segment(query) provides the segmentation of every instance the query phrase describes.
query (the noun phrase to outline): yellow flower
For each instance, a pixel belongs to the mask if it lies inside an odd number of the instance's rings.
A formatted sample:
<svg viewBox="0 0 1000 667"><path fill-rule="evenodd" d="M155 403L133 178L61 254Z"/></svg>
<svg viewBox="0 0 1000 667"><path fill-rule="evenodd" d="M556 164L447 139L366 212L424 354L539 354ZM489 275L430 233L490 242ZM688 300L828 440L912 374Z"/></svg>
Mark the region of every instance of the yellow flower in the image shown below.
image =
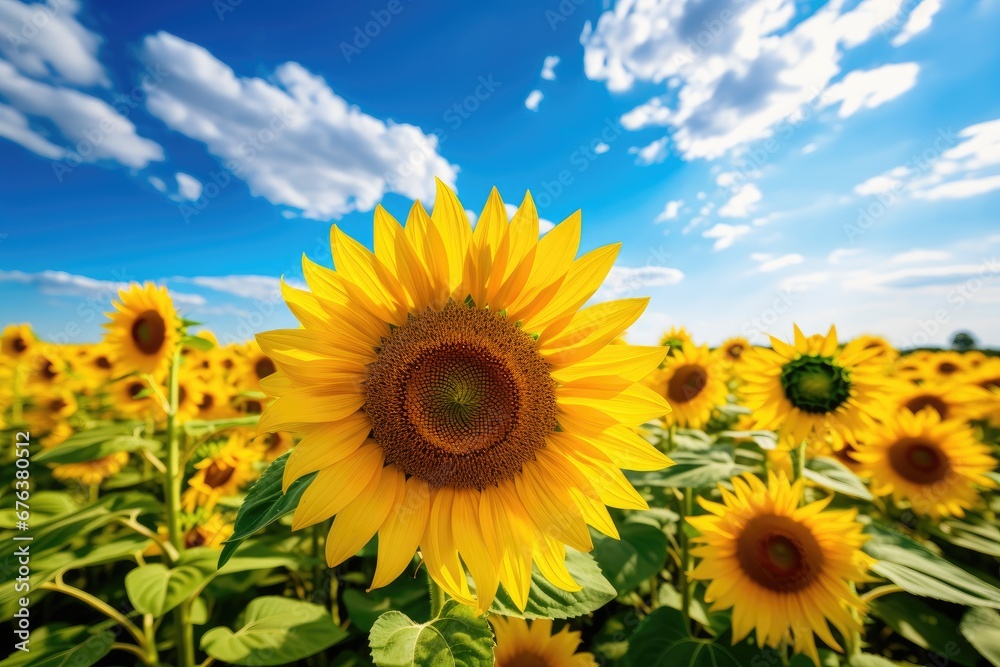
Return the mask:
<svg viewBox="0 0 1000 667"><path fill-rule="evenodd" d="M95 460L75 463L60 464L54 467L52 473L53 477L62 481L76 481L86 485L96 485L118 473L127 464L129 457L128 452L117 452Z"/></svg>
<svg viewBox="0 0 1000 667"><path fill-rule="evenodd" d="M672 326L669 330L662 335L660 341L660 345L668 348L668 353L673 353L674 350L679 348L686 342L690 342L693 340L691 334L683 327Z"/></svg>
<svg viewBox="0 0 1000 667"><path fill-rule="evenodd" d="M291 434L287 432L274 432L269 434L263 434L255 439L253 444L261 451L263 459L267 462L270 462L291 449L294 444L294 440Z"/></svg>
<svg viewBox="0 0 1000 667"><path fill-rule="evenodd" d="M854 340L839 351L835 326L831 327L827 335L807 339L795 325L795 345L789 345L771 336L773 349L755 348L744 356L742 394L753 415L753 429L779 430L782 446L793 447L803 440L825 437L827 430L831 430L846 441L853 441L854 434L867 428L873 419L885 414L884 399L885 375L879 363L871 361L875 352Z"/></svg>
<svg viewBox="0 0 1000 667"><path fill-rule="evenodd" d="M233 534L233 525L217 513L212 513L207 518L200 520L185 532L184 539L184 547L188 549L199 547L207 547L217 549L221 548L223 543Z"/></svg>
<svg viewBox="0 0 1000 667"><path fill-rule="evenodd" d="M863 335L854 340L855 344L860 345L863 350L878 350L872 360L879 362L887 366L891 366L897 359L899 355L898 351L883 337L872 335Z"/></svg>
<svg viewBox="0 0 1000 667"><path fill-rule="evenodd" d="M927 382L917 385L906 383L890 395L898 410L916 413L924 409L933 409L941 419L952 419L965 420L974 419L982 413L984 404L990 400L989 392L977 385L952 380Z"/></svg>
<svg viewBox="0 0 1000 667"><path fill-rule="evenodd" d="M119 291L119 300L113 303L117 312L107 314L112 321L104 326L108 329L105 340L114 352L117 362L125 369L156 375L166 372L180 336L179 330L180 322L167 289L148 282L143 286L136 284Z"/></svg>
<svg viewBox="0 0 1000 667"><path fill-rule="evenodd" d="M220 380L213 379L206 382L200 386L200 401L197 405L197 418L211 420L234 416L236 411L232 404L232 389Z"/></svg>
<svg viewBox="0 0 1000 667"><path fill-rule="evenodd" d="M63 385L66 380L67 365L56 346L47 344L41 345L36 343L27 359L27 383L35 391L43 391Z"/></svg>
<svg viewBox="0 0 1000 667"><path fill-rule="evenodd" d="M638 510L647 506L618 468L656 470L670 462L633 430L669 410L663 398L638 383L661 363L664 348L610 343L643 312L647 299L627 299L584 308L612 266L619 246L606 246L575 259L582 228L578 212L539 239L539 219L529 194L510 223L502 201L494 188L473 233L464 209L452 191L440 183L432 217L415 203L404 230L381 206L375 211L374 254L334 226L331 240L336 272L305 260L302 268L311 293L284 286L285 300L304 328L263 333L256 337L278 370L262 381L263 390L276 398L260 418L259 432L304 431L286 463L284 484L318 470L292 518L296 530L336 515L325 547L330 566L348 559L378 532L378 560L372 588L384 586L404 571L418 545L431 578L453 597L485 611L502 583L520 609L525 606L533 561L547 579L568 590L579 590L564 565L565 545L587 552L593 547L587 524L613 537L619 536L605 505ZM465 567L475 582L478 598L470 592Z"/></svg>
<svg viewBox="0 0 1000 667"><path fill-rule="evenodd" d="M724 404L728 393L722 370L707 346L697 346L690 342L685 342L667 357L662 370L655 372L652 377L652 388L665 397L672 410L664 418L665 424L691 428L701 428L708 422L714 409Z"/></svg>
<svg viewBox="0 0 1000 667"><path fill-rule="evenodd" d="M581 634L566 627L552 635L552 621L547 619L536 619L529 625L527 621L513 617L491 616L489 620L493 627L496 639L496 645L494 652L495 667L597 667L597 663L591 653L575 653L581 642Z"/></svg>
<svg viewBox="0 0 1000 667"><path fill-rule="evenodd" d="M242 377L241 386L242 390L261 391L261 381L273 374L276 370L275 364L268 355L264 353L257 341L251 340L244 347L242 354Z"/></svg>
<svg viewBox="0 0 1000 667"><path fill-rule="evenodd" d="M687 519L702 534L694 540L699 544L692 552L702 559L693 571L692 578L709 581L704 597L714 611L732 608L732 641L737 644L755 629L758 646L776 646L785 641L820 665L814 634L831 647L842 651L829 629L831 625L843 635L862 628L851 612L865 607L850 583L867 580L866 572L873 561L860 550L866 539L853 511L823 511L832 497L800 507L802 481L790 484L784 474L769 473L767 485L749 473L732 480L735 494L720 486L724 504L698 499L709 515Z"/></svg>
<svg viewBox="0 0 1000 667"><path fill-rule="evenodd" d="M113 352L107 344L101 343L94 345L83 345L78 348L76 356L77 363L75 367L81 376L82 386L88 390L96 389L102 386L113 377L114 372L113 359Z"/></svg>
<svg viewBox="0 0 1000 667"><path fill-rule="evenodd" d="M3 331L2 336L0 336L0 353L5 356L15 361L25 358L31 351L36 341L36 339L30 325L26 324L9 324Z"/></svg>
<svg viewBox="0 0 1000 667"><path fill-rule="evenodd" d="M726 340L716 351L718 358L726 365L731 366L737 363L742 357L745 352L753 348L748 339L744 337L733 337Z"/></svg>
<svg viewBox="0 0 1000 667"><path fill-rule="evenodd" d="M249 445L245 432L235 431L218 451L195 464L196 472L189 481L189 487L182 495L182 505L185 512L193 512L200 506L210 513L221 498L236 495L243 486L258 477L253 464L260 459L260 452Z"/></svg>
<svg viewBox="0 0 1000 667"><path fill-rule="evenodd" d="M124 378L108 386L113 410L122 416L131 417L146 417L152 414L158 417L164 415L162 404L158 397L152 392L148 383L140 378L132 376Z"/></svg>
<svg viewBox="0 0 1000 667"><path fill-rule="evenodd" d="M894 418L872 429L863 446L852 456L862 464L862 474L871 478L872 491L879 495L892 494L895 499L908 500L915 513L935 517L964 515L964 510L975 506L980 498L976 486L992 489L998 485L986 474L996 468L996 460L991 456L989 447L977 441L973 430L960 420L942 420L933 409L925 409L914 415L903 410Z"/></svg>

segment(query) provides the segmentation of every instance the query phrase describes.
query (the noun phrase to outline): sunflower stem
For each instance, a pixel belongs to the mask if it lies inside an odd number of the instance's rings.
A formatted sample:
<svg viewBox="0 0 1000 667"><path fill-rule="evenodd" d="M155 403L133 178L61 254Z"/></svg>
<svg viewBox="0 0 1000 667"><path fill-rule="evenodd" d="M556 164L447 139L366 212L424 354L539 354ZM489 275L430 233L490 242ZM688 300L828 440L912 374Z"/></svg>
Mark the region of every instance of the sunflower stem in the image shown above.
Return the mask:
<svg viewBox="0 0 1000 667"><path fill-rule="evenodd" d="M444 590L428 575L428 581L430 598L431 614L431 618L437 618L441 612L445 603L446 597Z"/></svg>
<svg viewBox="0 0 1000 667"><path fill-rule="evenodd" d="M693 592L693 583L690 578L690 572L692 564L692 557L690 541L686 528L688 519L693 513L693 493L691 488L685 488L682 512L683 520L680 524L682 553L681 570L682 594L682 611L689 629L693 633L692 621L690 611Z"/></svg>
<svg viewBox="0 0 1000 667"><path fill-rule="evenodd" d="M792 453L793 475L792 483L796 482L804 477L804 473L807 453L806 455L807 442L803 440Z"/></svg>
<svg viewBox="0 0 1000 667"><path fill-rule="evenodd" d="M184 471L180 453L180 436L177 414L179 395L180 350L176 349L172 355L167 398L167 438L168 452L165 479L165 499L169 540L179 555L184 549L184 540L181 528L181 488ZM180 667L191 667L195 664L190 601L184 601L174 611L177 636L177 662ZM155 387L155 383L149 383Z"/></svg>

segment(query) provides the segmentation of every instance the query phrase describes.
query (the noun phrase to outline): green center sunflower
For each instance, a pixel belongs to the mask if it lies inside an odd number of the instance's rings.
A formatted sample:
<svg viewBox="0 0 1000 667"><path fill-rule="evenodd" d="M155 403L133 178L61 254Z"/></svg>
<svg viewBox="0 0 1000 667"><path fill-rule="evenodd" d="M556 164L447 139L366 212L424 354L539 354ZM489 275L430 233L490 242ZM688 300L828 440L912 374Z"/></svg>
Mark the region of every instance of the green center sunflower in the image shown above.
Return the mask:
<svg viewBox="0 0 1000 667"><path fill-rule="evenodd" d="M143 354L150 355L158 353L166 339L166 324L162 316L154 310L147 310L140 314L133 322L131 329L131 337L135 345Z"/></svg>
<svg viewBox="0 0 1000 667"><path fill-rule="evenodd" d="M834 363L832 358L813 355L800 357L785 364L782 369L780 380L785 395L794 407L811 414L825 414L833 412L848 400L852 386L849 371Z"/></svg>
<svg viewBox="0 0 1000 667"><path fill-rule="evenodd" d="M365 385L365 410L371 420L373 436L385 452L386 461L433 485L481 489L512 478L545 442L546 435L556 428L555 384L550 376L548 366L535 349L534 339L496 312L450 303L442 311L429 311L396 328L382 344Z"/></svg>

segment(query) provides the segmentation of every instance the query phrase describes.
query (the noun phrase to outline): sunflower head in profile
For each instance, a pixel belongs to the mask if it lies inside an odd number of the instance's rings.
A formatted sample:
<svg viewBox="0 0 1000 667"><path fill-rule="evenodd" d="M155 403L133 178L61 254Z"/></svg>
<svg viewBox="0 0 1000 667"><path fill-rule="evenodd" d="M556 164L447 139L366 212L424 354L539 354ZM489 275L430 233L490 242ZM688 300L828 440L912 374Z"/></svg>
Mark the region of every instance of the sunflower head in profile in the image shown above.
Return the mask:
<svg viewBox="0 0 1000 667"><path fill-rule="evenodd" d="M116 452L95 460L73 463L68 463L57 465L52 470L53 477L64 482L74 481L89 486L99 485L122 470L128 462L129 458L128 452Z"/></svg>
<svg viewBox="0 0 1000 667"><path fill-rule="evenodd" d="M11 324L5 327L0 338L0 352L4 356L16 362L27 357L36 342L36 338L29 324Z"/></svg>
<svg viewBox="0 0 1000 667"><path fill-rule="evenodd" d="M182 506L185 512L192 512L202 507L206 512L211 512L221 498L235 495L246 485L258 476L254 466L261 456L259 450L249 445L247 432L234 431L223 445L214 452L195 464L196 471L188 483L188 487L182 495Z"/></svg>
<svg viewBox="0 0 1000 667"><path fill-rule="evenodd" d="M942 420L935 410L928 408L914 414L904 411L872 429L865 439L865 444L853 456L862 466L862 474L870 478L873 492L879 495L891 494L895 499L908 501L914 513L935 517L964 515L965 510L976 506L979 501L979 488L992 489L998 486L987 474L994 470L997 464L988 446L978 441L972 428L960 420Z"/></svg>
<svg viewBox="0 0 1000 667"><path fill-rule="evenodd" d="M693 338L684 326L673 326L661 336L660 345L666 347L669 354L673 354L675 350L679 349L687 342L692 342Z"/></svg>
<svg viewBox="0 0 1000 667"><path fill-rule="evenodd" d="M135 284L119 291L119 300L113 303L116 311L107 314L111 321L104 325L107 329L105 341L113 351L116 363L124 370L136 371L146 374L160 375L166 372L180 338L180 322L167 289L148 282L144 285Z"/></svg>
<svg viewBox="0 0 1000 667"><path fill-rule="evenodd" d="M794 446L805 440L825 437L828 431L835 431L842 439L849 440L872 423L872 419L885 414L885 375L880 364L871 360L877 352L853 341L839 350L835 327L831 327L827 335L806 338L796 325L794 346L771 336L773 349L755 348L745 355L742 367L744 382L740 390L746 404L752 411L754 428L779 431L783 446Z"/></svg>
<svg viewBox="0 0 1000 667"><path fill-rule="evenodd" d="M884 337L873 335L860 335L853 342L864 350L877 350L871 361L880 363L887 367L891 367L899 357L899 352Z"/></svg>
<svg viewBox="0 0 1000 667"><path fill-rule="evenodd" d="M860 550L866 539L854 511L826 511L830 498L800 507L802 481L790 484L784 474L771 472L766 483L749 473L731 480L735 493L720 486L723 504L698 499L709 514L687 519L700 533L693 554L701 559L691 577L708 582L705 597L712 610L732 609L732 636L735 644L755 629L757 644L775 647L789 638L795 650L820 664L814 636L818 637L831 647L842 651L830 628L834 628L843 636L862 627L851 612L863 609L864 604L850 584L867 580L867 571L873 561Z"/></svg>
<svg viewBox="0 0 1000 667"><path fill-rule="evenodd" d="M284 286L284 298L303 328L259 333L257 339L278 370L261 380L261 388L275 399L261 415L258 432L297 431L305 434L287 459L284 483L319 470L294 512L293 529L335 517L325 547L330 566L348 559L378 533L378 560L372 588L388 584L408 566L418 546L430 577L455 599L487 610L501 583L518 606L524 609L533 562L545 578L569 590L578 590L564 563L566 545L585 552L594 548L587 525L614 537L619 536L606 507L646 508L619 468L656 470L670 462L636 433L635 428L669 410L664 398L639 383L663 360L664 348L611 344L644 310L647 299L627 299L584 307L613 265L619 246L602 247L577 258L582 219L575 213L539 239L539 219L529 194L510 221L497 190L492 191L474 231L456 195L440 182L432 216L416 202L404 228L381 207L375 209L374 254L334 226L331 240L335 271L304 260L303 271L311 293ZM474 579L477 595L471 593L465 568Z"/></svg>
<svg viewBox="0 0 1000 667"><path fill-rule="evenodd" d="M989 391L975 384L953 380L938 382L925 382L918 385L911 383L901 383L890 393L890 398L897 410L915 414L926 409L934 410L942 420L952 419L965 420L974 419L982 413L983 405L990 400Z"/></svg>
<svg viewBox="0 0 1000 667"><path fill-rule="evenodd" d="M273 374L277 369L275 363L261 348L257 341L251 339L242 348L240 358L240 367L242 378L241 386L252 391L261 391L261 381Z"/></svg>
<svg viewBox="0 0 1000 667"><path fill-rule="evenodd" d="M666 424L689 428L701 428L710 420L714 409L726 403L727 389L722 368L707 346L697 346L691 342L685 342L664 360L663 368L651 375L651 385L659 394L664 395L672 410L663 417Z"/></svg>
<svg viewBox="0 0 1000 667"><path fill-rule="evenodd" d="M530 623L520 618L493 615L489 619L495 633L496 645L494 652L495 667L598 667L592 653L576 652L581 642L581 633L564 627L557 633L552 633L552 621L548 619L536 619Z"/></svg>

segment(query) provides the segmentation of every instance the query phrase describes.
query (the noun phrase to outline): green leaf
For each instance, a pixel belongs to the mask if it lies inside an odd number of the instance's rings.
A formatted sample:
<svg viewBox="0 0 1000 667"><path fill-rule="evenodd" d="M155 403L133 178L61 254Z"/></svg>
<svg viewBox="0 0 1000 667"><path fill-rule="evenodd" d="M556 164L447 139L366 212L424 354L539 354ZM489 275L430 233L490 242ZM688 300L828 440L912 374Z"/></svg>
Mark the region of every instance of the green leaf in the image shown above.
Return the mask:
<svg viewBox="0 0 1000 667"><path fill-rule="evenodd" d="M659 608L644 619L629 641L629 647L624 663L630 667L673 667L680 665L687 667L742 667L730 651L720 643L716 644L708 640L700 640L692 638L687 627L687 622L682 612L669 608Z"/></svg>
<svg viewBox="0 0 1000 667"><path fill-rule="evenodd" d="M695 452L682 450L671 452L670 456L675 464L661 471L642 473L629 472L625 474L635 486L645 486L671 488L691 488L695 489L713 486L751 469L736 463L730 447L714 447L709 449Z"/></svg>
<svg viewBox="0 0 1000 667"><path fill-rule="evenodd" d="M976 662L975 653L959 633L958 623L946 614L932 608L920 598L906 593L896 593L888 596L881 597L871 602L871 613L883 621L898 634L921 648L928 650L940 650L947 645L956 646L956 651L952 659L954 663L972 667Z"/></svg>
<svg viewBox="0 0 1000 667"><path fill-rule="evenodd" d="M142 613L160 617L180 604L191 596L207 579L204 571L194 566L184 565L171 569L160 563L154 563L138 567L127 574L125 578L125 587L129 598L135 608Z"/></svg>
<svg viewBox="0 0 1000 667"><path fill-rule="evenodd" d="M294 599L275 596L266 596L252 599L243 615L242 626L236 633L226 627L215 627L203 635L200 646L208 655L224 663L259 666L285 665L318 653L343 640L348 634L334 624L328 611L323 606Z"/></svg>
<svg viewBox="0 0 1000 667"><path fill-rule="evenodd" d="M186 335L182 337L181 342L182 347L186 348L195 349L201 351L210 351L216 346L208 339L192 335Z"/></svg>
<svg viewBox="0 0 1000 667"><path fill-rule="evenodd" d="M98 442L89 442L90 438L74 442L72 436L60 445L41 452L34 457L34 462L39 463L58 464L75 463L93 461L118 452L132 452L143 449L156 453L161 450L163 445L160 441L143 438L132 435L116 435Z"/></svg>
<svg viewBox="0 0 1000 667"><path fill-rule="evenodd" d="M226 542L219 558L218 567L223 567L236 551L244 540L256 532L277 520L282 516L295 510L302 495L317 473L312 473L296 480L289 488L287 493L283 494L281 490L285 464L290 452L280 456L273 461L247 493L243 503L239 508L234 525L234 533Z"/></svg>
<svg viewBox="0 0 1000 667"><path fill-rule="evenodd" d="M965 520L951 519L941 522L937 525L929 525L928 529L936 536L957 546L1000 558L1000 527L980 517L970 516Z"/></svg>
<svg viewBox="0 0 1000 667"><path fill-rule="evenodd" d="M574 618L591 612L603 606L618 595L616 590L603 575L600 568L592 556L567 548L566 566L573 578L584 589L574 592L563 591L544 578L536 569L533 570L527 605L522 613L501 586L489 612L526 619L544 618L557 619Z"/></svg>
<svg viewBox="0 0 1000 667"><path fill-rule="evenodd" d="M850 667L898 667L898 663L889 660L883 657L877 655L865 653L861 653L852 657L849 662Z"/></svg>
<svg viewBox="0 0 1000 667"><path fill-rule="evenodd" d="M658 574L666 563L668 542L667 538L661 530L647 524L635 523L628 523L621 526L619 532L622 539L618 540L593 532L594 551L593 555L605 576L620 595L635 589L641 583Z"/></svg>
<svg viewBox="0 0 1000 667"><path fill-rule="evenodd" d="M385 587L368 592L352 588L345 590L342 595L342 601L353 624L362 631L369 632L380 615L391 610L401 611L409 617L418 621L424 621L430 619L430 607L428 595L428 585L425 572L421 570L417 577L401 576Z"/></svg>
<svg viewBox="0 0 1000 667"><path fill-rule="evenodd" d="M200 437L226 429L243 426L254 427L257 425L260 415L255 414L246 416L228 418L213 420L206 420L194 419L184 422L183 426L185 431L189 436L196 437Z"/></svg>
<svg viewBox="0 0 1000 667"><path fill-rule="evenodd" d="M475 615L473 609L451 600L446 602L438 617L424 624L417 624L400 611L390 611L379 617L372 628L369 639L373 660L377 667L491 667L494 661L493 654L494 641L491 629L484 617Z"/></svg>
<svg viewBox="0 0 1000 667"><path fill-rule="evenodd" d="M991 609L977 608L968 611L963 617L960 624L960 630L964 637L972 644L975 649L995 667L1000 667L1000 614Z"/></svg>
<svg viewBox="0 0 1000 667"><path fill-rule="evenodd" d="M874 572L898 585L909 593L969 606L1000 608L1000 590L939 556L912 539L888 527L872 523L865 530L873 536L865 545L864 550L878 561L872 568Z"/></svg>
<svg viewBox="0 0 1000 667"><path fill-rule="evenodd" d="M872 500L873 496L864 483L856 474L840 462L832 458L824 457L808 459L804 473L806 478L819 485L844 495L865 500Z"/></svg>
<svg viewBox="0 0 1000 667"><path fill-rule="evenodd" d="M112 632L108 631L90 634L85 626L64 627L56 629L42 626L32 631L27 652L16 650L8 657L0 662L0 667L89 667L96 664L110 652L115 636ZM14 642L21 641L15 638Z"/></svg>

